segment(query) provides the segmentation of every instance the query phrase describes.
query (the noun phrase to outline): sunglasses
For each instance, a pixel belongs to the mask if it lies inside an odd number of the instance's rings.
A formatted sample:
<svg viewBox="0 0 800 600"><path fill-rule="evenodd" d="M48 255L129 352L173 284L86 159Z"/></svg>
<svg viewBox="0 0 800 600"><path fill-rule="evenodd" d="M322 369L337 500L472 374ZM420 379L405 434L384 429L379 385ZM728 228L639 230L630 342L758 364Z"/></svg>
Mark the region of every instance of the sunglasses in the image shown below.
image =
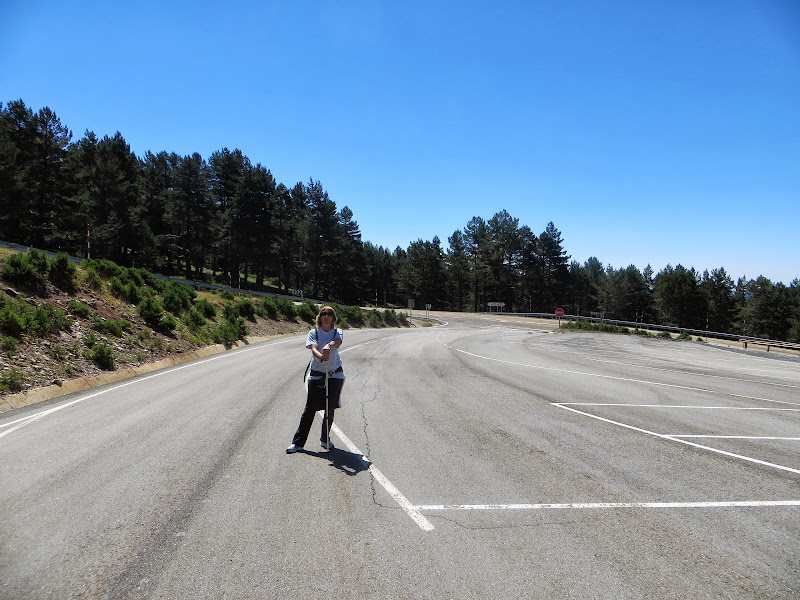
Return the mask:
<svg viewBox="0 0 800 600"><path fill-rule="evenodd" d="M325 311L320 313L321 316L329 316L333 317L334 315L334 313L329 311Z"/></svg>

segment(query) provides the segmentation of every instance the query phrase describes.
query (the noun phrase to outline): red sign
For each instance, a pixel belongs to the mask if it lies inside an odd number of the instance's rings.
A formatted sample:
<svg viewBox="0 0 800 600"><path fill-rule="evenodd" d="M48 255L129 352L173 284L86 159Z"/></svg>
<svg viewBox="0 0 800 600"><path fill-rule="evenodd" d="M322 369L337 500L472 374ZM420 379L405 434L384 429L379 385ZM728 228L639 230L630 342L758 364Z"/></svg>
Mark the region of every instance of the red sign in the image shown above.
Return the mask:
<svg viewBox="0 0 800 600"><path fill-rule="evenodd" d="M564 315L564 310L561 308L557 308L555 311L555 315L560 318L561 317Z"/></svg>

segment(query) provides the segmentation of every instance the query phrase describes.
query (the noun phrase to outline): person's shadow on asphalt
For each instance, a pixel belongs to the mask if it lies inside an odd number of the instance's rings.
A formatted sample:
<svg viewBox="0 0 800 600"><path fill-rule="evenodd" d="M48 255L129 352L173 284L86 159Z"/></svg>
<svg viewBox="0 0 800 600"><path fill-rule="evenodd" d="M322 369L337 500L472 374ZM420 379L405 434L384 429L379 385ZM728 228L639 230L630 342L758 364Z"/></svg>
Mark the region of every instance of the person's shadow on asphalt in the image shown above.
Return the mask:
<svg viewBox="0 0 800 600"><path fill-rule="evenodd" d="M350 476L354 476L361 472L368 470L372 463L367 458L362 455L335 448L328 451L320 451L318 452L302 449L298 451L311 456L329 460L331 466Z"/></svg>

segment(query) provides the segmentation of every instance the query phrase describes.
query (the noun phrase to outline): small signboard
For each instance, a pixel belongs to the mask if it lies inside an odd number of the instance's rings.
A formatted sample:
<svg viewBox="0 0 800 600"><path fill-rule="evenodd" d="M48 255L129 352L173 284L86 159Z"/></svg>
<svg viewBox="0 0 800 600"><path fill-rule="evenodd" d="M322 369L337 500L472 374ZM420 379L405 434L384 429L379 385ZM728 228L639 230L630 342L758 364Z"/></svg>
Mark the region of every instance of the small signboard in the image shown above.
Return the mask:
<svg viewBox="0 0 800 600"><path fill-rule="evenodd" d="M563 317L564 313L564 310L561 308L557 308L555 311L555 315L560 318Z"/></svg>
<svg viewBox="0 0 800 600"><path fill-rule="evenodd" d="M502 312L502 310L505 306L505 302L487 302L488 306L490 310L490 312L495 312L491 309L496 309L496 313L497 312Z"/></svg>

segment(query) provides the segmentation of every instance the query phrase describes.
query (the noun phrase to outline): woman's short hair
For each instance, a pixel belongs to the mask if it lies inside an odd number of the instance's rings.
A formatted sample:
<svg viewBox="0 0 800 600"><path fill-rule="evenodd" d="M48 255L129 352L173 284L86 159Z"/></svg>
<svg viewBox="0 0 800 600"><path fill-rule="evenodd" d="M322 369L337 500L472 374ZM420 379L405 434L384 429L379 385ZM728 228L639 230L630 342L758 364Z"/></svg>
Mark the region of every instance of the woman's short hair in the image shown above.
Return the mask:
<svg viewBox="0 0 800 600"><path fill-rule="evenodd" d="M321 319L323 312L330 312L333 316L332 325L336 325L338 318L335 309L328 305L324 305L319 311L316 317L316 323L317 327L321 327Z"/></svg>

